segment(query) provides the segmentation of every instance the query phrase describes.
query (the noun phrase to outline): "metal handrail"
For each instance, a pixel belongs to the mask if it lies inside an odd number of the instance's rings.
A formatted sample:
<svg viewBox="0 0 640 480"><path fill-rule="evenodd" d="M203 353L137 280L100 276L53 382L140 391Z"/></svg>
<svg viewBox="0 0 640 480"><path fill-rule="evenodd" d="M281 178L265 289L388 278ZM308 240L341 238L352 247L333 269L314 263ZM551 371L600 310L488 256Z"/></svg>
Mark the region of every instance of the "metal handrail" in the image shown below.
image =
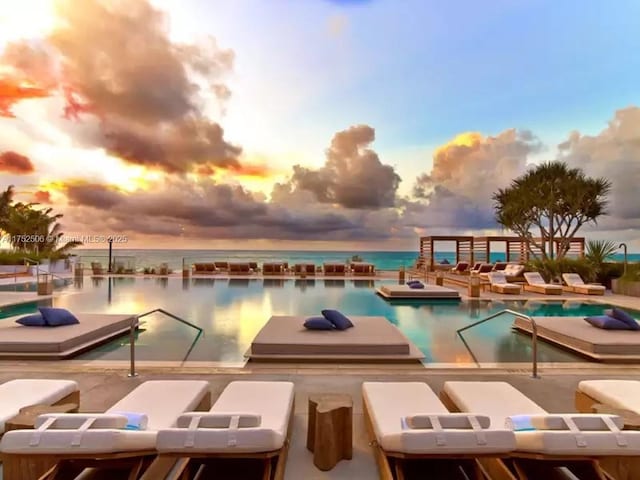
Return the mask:
<svg viewBox="0 0 640 480"><path fill-rule="evenodd" d="M135 367L135 332L136 328L139 324L139 320L144 317L156 313L161 313L177 321L195 329L199 332L187 353L187 358L194 346L196 341L203 335L203 329L200 327L184 319L161 308L158 308L135 316L132 319L130 327L130 371L127 377L134 377L138 376Z"/></svg>
<svg viewBox="0 0 640 480"><path fill-rule="evenodd" d="M461 334L461 332L471 328L505 314L510 314L527 320L531 323L532 331L532 378L540 378L537 372L538 371L537 364L538 360L537 325L534 319L531 317L522 313L509 309L504 309L483 319L456 330L456 332L461 338L463 342L468 347Z"/></svg>

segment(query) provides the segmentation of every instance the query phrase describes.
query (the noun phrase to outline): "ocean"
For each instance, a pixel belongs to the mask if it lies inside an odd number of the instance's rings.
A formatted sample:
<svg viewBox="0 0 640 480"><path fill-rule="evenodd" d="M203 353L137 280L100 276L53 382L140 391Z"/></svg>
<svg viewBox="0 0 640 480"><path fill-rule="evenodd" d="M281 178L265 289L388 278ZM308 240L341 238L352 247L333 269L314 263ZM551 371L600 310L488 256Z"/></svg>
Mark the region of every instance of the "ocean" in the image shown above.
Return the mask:
<svg viewBox="0 0 640 480"><path fill-rule="evenodd" d="M187 250L165 249L113 249L113 261L133 268L156 267L163 263L167 263L171 269L178 270L182 268L183 262L187 265L198 262L213 261L255 261L260 264L266 261L288 261L290 265L297 263L309 262L320 266L323 262L346 261L356 255L360 256L365 262L373 263L378 270L397 270L401 267L409 267L413 265L419 254L415 251L281 251L259 250ZM106 265L108 261L108 249L78 249L73 252L79 257L79 261L87 265L93 261L98 261ZM452 265L455 261L455 252L436 252L437 263L447 260ZM505 257L504 252L492 252L491 261L502 261ZM640 254L628 254L628 262L634 262L640 261ZM613 261L623 261L623 255L619 254L612 257Z"/></svg>

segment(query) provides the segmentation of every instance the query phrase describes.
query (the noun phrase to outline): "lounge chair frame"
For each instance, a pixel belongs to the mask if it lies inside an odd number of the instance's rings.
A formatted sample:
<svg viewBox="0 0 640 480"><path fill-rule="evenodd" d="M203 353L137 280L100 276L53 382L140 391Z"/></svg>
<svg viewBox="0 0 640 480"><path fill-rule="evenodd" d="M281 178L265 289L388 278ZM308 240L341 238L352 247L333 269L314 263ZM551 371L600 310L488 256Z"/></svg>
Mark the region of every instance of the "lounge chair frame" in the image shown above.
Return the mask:
<svg viewBox="0 0 640 480"><path fill-rule="evenodd" d="M75 453L41 454L34 453L26 454L3 454L3 480L62 480L73 479L86 468L103 468L107 470L117 470L123 473L119 475L113 474L109 478L113 480L137 480L145 469L157 455L157 450L140 450L128 452L116 452L100 454L81 454ZM195 411L205 411L209 409L211 404L211 392L207 391L200 403L195 407Z"/></svg>
<svg viewBox="0 0 640 480"><path fill-rule="evenodd" d="M252 453L248 452L238 453L226 452L204 453L195 453L185 457L185 452L175 453L160 453L139 480L187 480L199 478L198 473L201 468L217 461L232 460L251 460L262 461L262 470L260 480L283 480L293 427L295 415L295 396L294 396L287 429L287 434L282 447L276 450Z"/></svg>
<svg viewBox="0 0 640 480"><path fill-rule="evenodd" d="M416 460L449 462L454 461L459 465L465 467L465 473L470 480L517 480L517 477L511 476L507 470L501 471L493 467L493 462L499 461L495 454L446 454L442 455L430 454L414 454L399 452L388 452L378 443L367 403L363 399L363 410L369 443L373 450L374 456L379 473L380 480L405 480L406 476L405 472L407 463ZM490 461L488 462L479 462L480 458Z"/></svg>
<svg viewBox="0 0 640 480"><path fill-rule="evenodd" d="M511 475L502 477L498 476L488 478L520 480L536 480L546 478L550 478L548 469L558 467L568 467L572 473L582 480L619 480L618 477L611 477L605 473L600 462L604 460L623 460L630 457L591 457L567 455L548 456L550 455L514 451L507 458L490 460L482 459L477 460L488 470L490 469L498 475ZM438 396L450 412L460 412L459 408L443 389Z"/></svg>

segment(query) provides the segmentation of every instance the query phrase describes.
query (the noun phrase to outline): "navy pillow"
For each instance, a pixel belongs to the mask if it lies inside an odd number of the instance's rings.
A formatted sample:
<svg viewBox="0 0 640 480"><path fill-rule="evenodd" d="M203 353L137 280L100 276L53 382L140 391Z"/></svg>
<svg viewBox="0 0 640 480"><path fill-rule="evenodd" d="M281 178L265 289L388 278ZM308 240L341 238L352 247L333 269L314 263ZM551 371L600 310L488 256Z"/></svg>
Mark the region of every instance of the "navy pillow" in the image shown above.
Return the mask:
<svg viewBox="0 0 640 480"><path fill-rule="evenodd" d="M16 323L20 324L24 326L46 326L46 323L41 313L33 313L35 314L28 315L20 318L16 320Z"/></svg>
<svg viewBox="0 0 640 480"><path fill-rule="evenodd" d="M627 324L607 315L596 316L586 317L583 319L595 327L608 330L631 330Z"/></svg>
<svg viewBox="0 0 640 480"><path fill-rule="evenodd" d="M345 330L349 328L354 326L352 322L342 313L336 310L326 309L321 311L322 315L334 325L336 329L341 330Z"/></svg>
<svg viewBox="0 0 640 480"><path fill-rule="evenodd" d="M315 317L310 317L306 319L304 323L304 327L311 330L334 330L335 328L334 324L324 317L322 316L317 316Z"/></svg>
<svg viewBox="0 0 640 480"><path fill-rule="evenodd" d="M80 323L78 319L70 312L68 310L61 308L43 307L38 309L42 315L47 326L51 326L51 327L67 325L76 324Z"/></svg>
<svg viewBox="0 0 640 480"><path fill-rule="evenodd" d="M423 289L426 287L420 282L412 284L411 284L408 286L412 289Z"/></svg>
<svg viewBox="0 0 640 480"><path fill-rule="evenodd" d="M420 280L409 280L411 281L407 281L406 284L408 285L421 283Z"/></svg>
<svg viewBox="0 0 640 480"><path fill-rule="evenodd" d="M640 326L635 319L626 312L615 307L614 308L605 312L605 314L610 316L624 323L628 326L630 330L640 330Z"/></svg>

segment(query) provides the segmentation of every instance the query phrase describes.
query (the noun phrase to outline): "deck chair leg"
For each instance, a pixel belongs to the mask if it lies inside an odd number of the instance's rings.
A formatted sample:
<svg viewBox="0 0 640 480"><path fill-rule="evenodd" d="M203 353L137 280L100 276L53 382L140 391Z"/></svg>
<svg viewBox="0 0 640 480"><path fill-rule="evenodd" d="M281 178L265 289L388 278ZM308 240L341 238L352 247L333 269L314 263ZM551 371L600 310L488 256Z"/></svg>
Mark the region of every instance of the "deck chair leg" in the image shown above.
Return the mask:
<svg viewBox="0 0 640 480"><path fill-rule="evenodd" d="M129 472L128 479L126 480L137 480L141 473L143 465L144 459L139 459L131 468Z"/></svg>
<svg viewBox="0 0 640 480"><path fill-rule="evenodd" d="M398 458L394 460L395 475L397 480L405 480L404 467L405 469L405 462Z"/></svg>
<svg viewBox="0 0 640 480"><path fill-rule="evenodd" d="M621 458L617 458L603 459L599 461L599 467L605 478L615 480L640 480L640 459L632 457L625 457Z"/></svg>

